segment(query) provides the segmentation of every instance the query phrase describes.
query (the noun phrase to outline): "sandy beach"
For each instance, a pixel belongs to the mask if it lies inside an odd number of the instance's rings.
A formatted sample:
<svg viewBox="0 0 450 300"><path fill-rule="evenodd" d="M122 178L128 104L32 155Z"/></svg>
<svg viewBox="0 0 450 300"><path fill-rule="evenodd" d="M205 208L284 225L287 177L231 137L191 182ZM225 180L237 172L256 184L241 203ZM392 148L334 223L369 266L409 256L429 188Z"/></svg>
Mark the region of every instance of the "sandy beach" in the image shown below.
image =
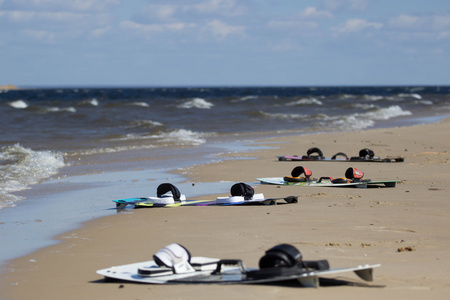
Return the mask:
<svg viewBox="0 0 450 300"><path fill-rule="evenodd" d="M449 195L450 171L449 167L450 119L438 123L404 127L286 137L265 140L260 143L271 148L254 152L233 154L237 159L185 168L177 171L193 184L223 181L252 183L256 193L263 193L267 197L299 196L299 204L270 206L194 207L139 209L97 219L84 224L82 228L59 235L60 243L9 262L0 281L0 299L273 299L321 299L328 297L335 299L422 299L426 297L441 299L450 297L450 242ZM296 246L307 260L327 259L333 268L355 266L363 264L382 264L374 272L374 281L368 284L350 273L338 277L351 283L361 283L366 286L341 285L337 286L323 286L318 289L273 285L147 285L128 283L106 283L96 270L116 265L151 260L154 253L163 247L174 242L184 245L195 256L243 259L247 267L257 267L260 258L266 250L280 243L288 243ZM256 177L282 177L290 174L291 170L298 164L310 169L315 177L327 176L342 177L349 166L355 167L364 172L366 178L403 180L394 188L350 189L260 185L256 183ZM327 158L340 151L354 157L361 148L370 148L379 156L404 156L404 163L278 162L276 155L291 154L303 155L310 147L319 147ZM215 199L217 195L211 190L212 196L198 198Z"/></svg>

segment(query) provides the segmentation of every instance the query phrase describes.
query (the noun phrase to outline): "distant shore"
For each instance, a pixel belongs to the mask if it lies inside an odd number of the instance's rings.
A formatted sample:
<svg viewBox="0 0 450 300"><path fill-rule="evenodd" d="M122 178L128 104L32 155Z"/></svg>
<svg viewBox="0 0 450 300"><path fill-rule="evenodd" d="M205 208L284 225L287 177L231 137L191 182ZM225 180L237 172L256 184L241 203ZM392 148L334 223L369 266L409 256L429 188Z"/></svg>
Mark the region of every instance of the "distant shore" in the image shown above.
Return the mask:
<svg viewBox="0 0 450 300"><path fill-rule="evenodd" d="M17 86L13 85L0 85L0 90L15 90L20 89Z"/></svg>

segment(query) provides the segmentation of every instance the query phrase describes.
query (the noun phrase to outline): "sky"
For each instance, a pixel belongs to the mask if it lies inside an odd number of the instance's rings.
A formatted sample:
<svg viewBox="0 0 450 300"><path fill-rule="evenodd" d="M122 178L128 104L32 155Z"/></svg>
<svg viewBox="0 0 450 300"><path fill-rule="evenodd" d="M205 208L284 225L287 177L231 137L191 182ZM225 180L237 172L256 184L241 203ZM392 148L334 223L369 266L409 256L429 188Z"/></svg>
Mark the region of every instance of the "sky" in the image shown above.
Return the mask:
<svg viewBox="0 0 450 300"><path fill-rule="evenodd" d="M0 0L0 85L12 84L22 87L91 86L119 86L124 87L147 86L306 86L450 85L450 0L70 0Z"/></svg>

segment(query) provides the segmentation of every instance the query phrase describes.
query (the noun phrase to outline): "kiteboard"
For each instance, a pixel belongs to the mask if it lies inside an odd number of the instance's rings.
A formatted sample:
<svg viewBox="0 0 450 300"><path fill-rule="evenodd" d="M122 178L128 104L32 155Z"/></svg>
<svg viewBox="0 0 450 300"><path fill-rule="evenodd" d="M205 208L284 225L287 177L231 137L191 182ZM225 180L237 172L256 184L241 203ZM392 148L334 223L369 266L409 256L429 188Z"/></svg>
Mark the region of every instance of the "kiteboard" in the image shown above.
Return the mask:
<svg viewBox="0 0 450 300"><path fill-rule="evenodd" d="M404 157L399 157L389 156L382 158L374 154L373 150L366 148L359 150L359 156L352 157L348 157L345 153L341 152L337 153L330 158L324 157L322 151L318 148L309 148L306 155L287 155L277 156L279 161L314 161L337 162L378 162L387 163L404 162Z"/></svg>
<svg viewBox="0 0 450 300"><path fill-rule="evenodd" d="M140 198L134 198L114 200L112 201L116 203L116 208L120 209L124 209L128 205L132 205L136 208L149 207L167 207L192 206L197 206L202 203L212 202L212 200L190 200L176 201L168 203L155 202L155 197L142 197Z"/></svg>
<svg viewBox="0 0 450 300"><path fill-rule="evenodd" d="M355 187L359 188L376 187L395 187L397 183L402 181L398 180L383 180L373 181L370 179L363 179L364 173L357 169L351 167L346 170L345 174L345 178L340 178L322 177L318 180L311 177L312 172L302 166L296 166L291 172L291 176L263 178L256 178L263 184L286 185L318 187ZM301 177L302 173L306 176Z"/></svg>
<svg viewBox="0 0 450 300"><path fill-rule="evenodd" d="M336 187L359 188L367 188L367 182L342 183L333 183L329 180L323 180L321 181L317 180L302 182L291 182L285 181L283 177L271 177L267 178L257 178L262 184L283 185L295 186L316 187Z"/></svg>
<svg viewBox="0 0 450 300"><path fill-rule="evenodd" d="M332 275L348 272L353 272L360 278L366 281L373 281L373 269L379 267L381 264L361 265L355 267L331 269L327 260L307 261L303 260L300 252L294 246L287 244L280 244L268 250L259 262L259 268L246 268L241 259L222 259L203 257L192 257L187 249L178 244L171 244L158 251L153 257L154 260L129 264L98 270L97 274L104 276L105 281L121 281L151 284L233 284L273 283L293 280L297 280L302 287L319 287L319 276Z"/></svg>
<svg viewBox="0 0 450 300"><path fill-rule="evenodd" d="M396 187L396 183L401 183L401 180L391 180L371 181L367 182L345 183L340 184L338 183L332 183L329 181L324 181L320 182L316 181L308 182L289 182L285 181L282 177L273 177L269 178L257 178L262 184L283 185L301 186L318 187L352 187L361 188L384 187Z"/></svg>
<svg viewBox="0 0 450 300"><path fill-rule="evenodd" d="M195 206L220 206L243 205L277 205L281 199L281 203L298 203L298 197L294 196L271 198L265 198L262 193L256 194L251 186L241 182L234 184L231 188L231 196L221 197L217 197L216 200L186 200L186 197L180 193L176 187L169 183L161 184L158 188L158 197L144 197L113 200L116 204L116 209L124 209L127 205L132 205L136 208L155 207L164 207Z"/></svg>
<svg viewBox="0 0 450 300"><path fill-rule="evenodd" d="M150 202L142 202L134 203L135 208L154 207L167 207L190 206L221 206L244 205L275 205L280 204L279 200L285 200L280 203L299 203L298 202L298 197L294 196L283 197L277 198L264 198L263 194L256 194L256 198L246 200L242 197L238 196L223 197L219 197L215 200L190 200L173 204L163 205L156 205Z"/></svg>

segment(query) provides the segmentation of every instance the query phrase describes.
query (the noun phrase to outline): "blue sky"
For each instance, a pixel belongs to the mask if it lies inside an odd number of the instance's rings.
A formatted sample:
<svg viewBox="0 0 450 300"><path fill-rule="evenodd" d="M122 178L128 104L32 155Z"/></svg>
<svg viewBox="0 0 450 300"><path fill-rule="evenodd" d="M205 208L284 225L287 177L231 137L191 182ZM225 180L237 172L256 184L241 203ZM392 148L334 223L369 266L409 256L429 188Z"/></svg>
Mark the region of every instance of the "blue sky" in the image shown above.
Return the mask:
<svg viewBox="0 0 450 300"><path fill-rule="evenodd" d="M22 86L286 86L363 85L450 85L450 0L215 0L0 0L0 85L11 84Z"/></svg>

